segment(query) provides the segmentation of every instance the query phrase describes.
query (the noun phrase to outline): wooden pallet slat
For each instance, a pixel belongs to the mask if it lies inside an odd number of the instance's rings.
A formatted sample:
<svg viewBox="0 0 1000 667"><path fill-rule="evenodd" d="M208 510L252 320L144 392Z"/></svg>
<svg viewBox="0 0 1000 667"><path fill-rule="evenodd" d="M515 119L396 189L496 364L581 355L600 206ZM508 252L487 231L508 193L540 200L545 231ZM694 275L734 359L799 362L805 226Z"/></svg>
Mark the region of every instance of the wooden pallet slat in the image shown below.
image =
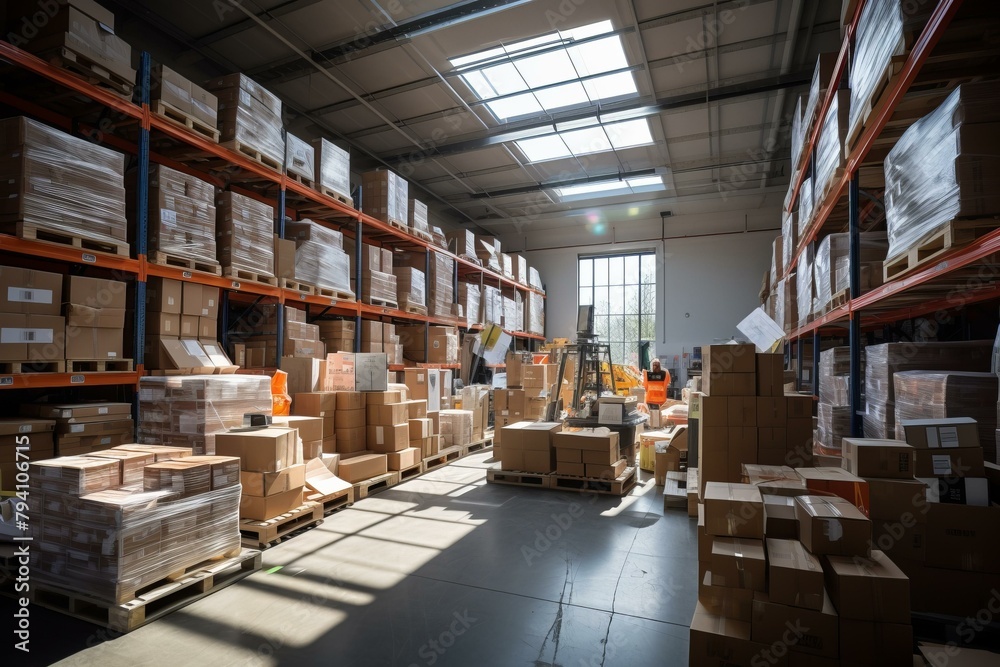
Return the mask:
<svg viewBox="0 0 1000 667"><path fill-rule="evenodd" d="M20 374L43 373L61 373L65 372L66 366L65 361L59 360L34 360L30 361L0 361L0 374Z"/></svg>
<svg viewBox="0 0 1000 667"><path fill-rule="evenodd" d="M422 461L424 472L428 472L437 469L462 457L462 446L456 445L441 450L436 454L430 457L425 457Z"/></svg>
<svg viewBox="0 0 1000 667"><path fill-rule="evenodd" d="M349 208L354 209L354 203L350 196L338 192L334 190L321 185L320 185L315 189L322 194L340 202Z"/></svg>
<svg viewBox="0 0 1000 667"><path fill-rule="evenodd" d="M540 488L551 488L552 474L545 474L502 470L497 466L487 469L487 482L489 483Z"/></svg>
<svg viewBox="0 0 1000 667"><path fill-rule="evenodd" d="M388 472L353 484L353 489L355 501L363 499L378 492L392 487L399 483L399 473L395 471Z"/></svg>
<svg viewBox="0 0 1000 667"><path fill-rule="evenodd" d="M153 264L164 266L169 266L207 273L217 276L222 276L222 271L221 265L217 262L211 262L200 259L192 258L159 251L153 251L148 257L148 261Z"/></svg>
<svg viewBox="0 0 1000 667"><path fill-rule="evenodd" d="M66 362L69 372L73 373L90 372L130 372L134 370L133 359L99 359L97 360L67 360Z"/></svg>
<svg viewBox="0 0 1000 667"><path fill-rule="evenodd" d="M422 315L426 316L428 312L426 305L415 303L410 303L408 298L404 297L399 302L399 310L410 313Z"/></svg>
<svg viewBox="0 0 1000 667"><path fill-rule="evenodd" d="M258 284L276 287L278 284L278 279L273 276L232 266L222 267L222 276L233 281L244 282L253 282Z"/></svg>
<svg viewBox="0 0 1000 667"><path fill-rule="evenodd" d="M407 480L417 477L424 472L422 462L413 466L397 471L400 483Z"/></svg>
<svg viewBox="0 0 1000 667"><path fill-rule="evenodd" d="M256 548L265 548L279 542L291 533L304 528L314 526L323 519L323 505L308 501L302 505L277 517L264 521L248 519L241 519L239 523L239 529L245 544Z"/></svg>
<svg viewBox="0 0 1000 667"><path fill-rule="evenodd" d="M398 302L374 297L370 297L367 301L368 305L379 306L385 308L390 308L395 310L399 310Z"/></svg>
<svg viewBox="0 0 1000 667"><path fill-rule="evenodd" d="M553 474L550 488L562 490L584 491L608 495L624 496L636 485L636 467L628 467L619 477L613 480L566 476Z"/></svg>
<svg viewBox="0 0 1000 667"><path fill-rule="evenodd" d="M94 85L108 89L117 94L130 100L135 84L134 78L130 80L116 73L111 71L83 55L64 46L39 56L56 66L71 71Z"/></svg>
<svg viewBox="0 0 1000 667"><path fill-rule="evenodd" d="M301 294L312 295L316 295L316 289L314 286L293 279L285 278L279 278L279 286L283 289L299 292Z"/></svg>
<svg viewBox="0 0 1000 667"><path fill-rule="evenodd" d="M317 494L310 496L308 500L322 506L322 516L328 516L353 504L354 500L354 493L353 486L338 492L324 496Z"/></svg>
<svg viewBox="0 0 1000 667"><path fill-rule="evenodd" d="M951 250L967 244L1000 227L1000 218L984 218L986 219L954 220L939 228L908 249L902 254L890 259L886 259L883 265L883 280L887 282L901 277L918 269L932 264Z"/></svg>
<svg viewBox="0 0 1000 667"><path fill-rule="evenodd" d="M71 247L76 249L102 253L124 257L128 257L130 252L130 245L126 242L109 238L97 239L84 237L56 229L50 229L34 222L18 221L0 222L0 231L25 240L30 240Z"/></svg>
<svg viewBox="0 0 1000 667"><path fill-rule="evenodd" d="M192 133L200 135L215 143L219 143L220 132L217 128L193 116L162 100L153 100L151 106L151 112Z"/></svg>
<svg viewBox="0 0 1000 667"><path fill-rule="evenodd" d="M337 288L315 285L311 285L307 283L302 283L309 285L314 291L315 295L327 298L336 299L339 301L350 302L352 303L356 301L356 297L354 293L350 291Z"/></svg>
<svg viewBox="0 0 1000 667"><path fill-rule="evenodd" d="M280 173L283 167L283 163L251 146L239 141L238 139L234 139L221 143L220 145L240 154L270 169Z"/></svg>

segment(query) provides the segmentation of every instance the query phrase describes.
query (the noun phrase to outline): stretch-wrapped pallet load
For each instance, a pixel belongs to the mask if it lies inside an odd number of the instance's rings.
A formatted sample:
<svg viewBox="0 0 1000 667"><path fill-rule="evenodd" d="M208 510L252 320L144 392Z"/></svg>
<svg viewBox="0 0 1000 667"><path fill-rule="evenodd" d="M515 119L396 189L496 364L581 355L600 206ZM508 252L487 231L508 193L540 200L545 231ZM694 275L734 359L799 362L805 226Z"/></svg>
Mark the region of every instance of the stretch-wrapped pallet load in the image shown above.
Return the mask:
<svg viewBox="0 0 1000 667"><path fill-rule="evenodd" d="M796 303L798 316L797 321L799 327L804 326L811 321L814 310L815 291L814 268L814 262L812 246L807 246L800 256L796 267L796 286L797 292Z"/></svg>
<svg viewBox="0 0 1000 667"><path fill-rule="evenodd" d="M218 125L218 98L204 89L164 65L156 64L151 71L150 97L153 109L169 117L176 118L173 114L165 112L170 109L197 120L209 128L216 129ZM161 106L157 107L158 102Z"/></svg>
<svg viewBox="0 0 1000 667"><path fill-rule="evenodd" d="M799 192L798 202L799 206L798 211L798 236L800 241L803 239L815 212L814 187L814 180L810 177L806 177L802 183Z"/></svg>
<svg viewBox="0 0 1000 667"><path fill-rule="evenodd" d="M796 273L792 272L785 278L779 280L774 292L774 319L783 329L787 333L796 328L798 316L797 303Z"/></svg>
<svg viewBox="0 0 1000 667"><path fill-rule="evenodd" d="M481 294L479 285L461 282L458 287L458 296L457 303L463 307L465 320L470 327L480 322L479 319L481 313L480 304Z"/></svg>
<svg viewBox="0 0 1000 667"><path fill-rule="evenodd" d="M141 588L214 557L237 555L242 547L238 521L241 490L237 459L187 456L172 461L137 453L116 458L67 457L31 463L29 489L37 510L30 523L32 580L91 596L108 603L120 604L136 598ZM143 458L143 480L122 486L122 467L131 458ZM231 474L234 462L236 474Z"/></svg>
<svg viewBox="0 0 1000 667"><path fill-rule="evenodd" d="M866 347L865 379L866 411L863 419L865 437L885 439L895 437L895 384L893 378L896 373L912 370L986 372L990 370L991 362L992 341L971 341L967 342L888 343Z"/></svg>
<svg viewBox="0 0 1000 667"><path fill-rule="evenodd" d="M274 209L268 205L241 194L229 191L220 193L217 199L217 229L216 234L219 261L222 265L236 271L245 271L264 277L274 277L273 229Z"/></svg>
<svg viewBox="0 0 1000 667"><path fill-rule="evenodd" d="M997 376L989 372L934 371L913 370L895 373L894 378L895 400L895 438L905 440L905 434L901 424L902 420L921 419L943 419L957 417L975 418L978 426L980 442L985 460L996 464L997 454L995 435L997 424L996 411L998 388Z"/></svg>
<svg viewBox="0 0 1000 667"><path fill-rule="evenodd" d="M339 195L343 198L349 200L351 191L350 180L350 156L349 151L343 149L324 138L319 138L312 143L315 157L315 166L316 186L319 191L332 196Z"/></svg>
<svg viewBox="0 0 1000 667"><path fill-rule="evenodd" d="M504 314L504 305L503 298L499 289L488 285L482 285L481 308L481 313L480 322L487 324L487 323L500 324Z"/></svg>
<svg viewBox="0 0 1000 667"><path fill-rule="evenodd" d="M816 205L822 202L824 196L831 188L838 169L845 165L844 147L847 134L849 91L839 89L834 95L822 123L815 151L815 174L813 185Z"/></svg>
<svg viewBox="0 0 1000 667"><path fill-rule="evenodd" d="M797 210L790 212L783 210L782 229L782 253L784 268L786 272L794 258L798 247L798 219ZM772 283L772 289L777 284L774 280Z"/></svg>
<svg viewBox="0 0 1000 667"><path fill-rule="evenodd" d="M295 241L296 245L295 258L295 276L296 280L313 285L336 290L354 298L354 293L351 287L350 258L343 249L343 235L338 231L330 229L312 220L306 219L295 223L286 223L286 237Z"/></svg>
<svg viewBox="0 0 1000 667"><path fill-rule="evenodd" d="M818 315L823 312L833 299L843 288L838 285L837 272L838 262L844 259L849 259L850 234L846 233L829 234L822 239L816 251L813 268L816 296L815 311ZM888 246L885 233L879 232L860 233L859 258L862 263L870 263L881 262L885 257Z"/></svg>
<svg viewBox="0 0 1000 667"><path fill-rule="evenodd" d="M421 234L430 235L430 231L427 204L415 199L410 198L408 202L408 220L410 229Z"/></svg>
<svg viewBox="0 0 1000 667"><path fill-rule="evenodd" d="M407 227L408 207L408 182L393 171L384 169L373 170L362 174L362 211L376 219L403 227Z"/></svg>
<svg viewBox="0 0 1000 667"><path fill-rule="evenodd" d="M850 351L848 347L835 347L820 353L819 381L819 400L817 408L818 426L816 433L816 440L819 446L819 452L826 455L840 456L842 438L851 437L850 414Z"/></svg>
<svg viewBox="0 0 1000 667"><path fill-rule="evenodd" d="M150 254L159 252L172 258L186 259L213 264L217 264L216 237L216 198L214 186L206 181L162 165L151 165L148 201L148 250Z"/></svg>
<svg viewBox="0 0 1000 667"><path fill-rule="evenodd" d="M380 305L389 305L394 304L398 306L397 299L397 280L395 274L372 270L362 274L361 299L366 303Z"/></svg>
<svg viewBox="0 0 1000 667"><path fill-rule="evenodd" d="M544 310L544 297L534 292L529 292L525 301L525 328L528 333L540 335L544 335L545 331Z"/></svg>
<svg viewBox="0 0 1000 667"><path fill-rule="evenodd" d="M217 95L219 104L219 126L222 142L231 142L231 148L252 156L256 153L263 157L260 161L277 170L281 170L284 162L285 150L282 122L282 106L279 98L242 73L235 73L206 83L205 88Z"/></svg>
<svg viewBox="0 0 1000 667"><path fill-rule="evenodd" d="M83 455L107 449L131 441L133 432L133 422L131 418L131 407L129 403L93 402L74 404L23 404L20 410L23 415L41 419L55 419L55 450L58 455Z"/></svg>
<svg viewBox="0 0 1000 667"><path fill-rule="evenodd" d="M139 388L139 440L144 443L177 445L191 447L199 454L215 454L215 435L243 425L244 415L253 413L272 414L272 404L270 378L266 376L246 375L194 375L186 376L141 377Z"/></svg>
<svg viewBox="0 0 1000 667"><path fill-rule="evenodd" d="M315 182L315 153L312 145L286 131L285 136L285 153L284 160L285 172L290 175L298 177L310 185Z"/></svg>
<svg viewBox="0 0 1000 667"><path fill-rule="evenodd" d="M396 279L397 297L397 302L400 308L406 311L408 307L416 306L423 309L426 305L426 280L424 272L410 266L393 266L393 273Z"/></svg>
<svg viewBox="0 0 1000 667"><path fill-rule="evenodd" d="M993 185L1000 180L1000 91L991 83L962 84L933 112L910 126L889 153L885 161L886 194L885 198L890 260L905 256L911 248L917 247L941 233L954 220L964 218L991 217L1000 212L1000 192Z"/></svg>
<svg viewBox="0 0 1000 667"><path fill-rule="evenodd" d="M784 273L783 244L782 236L779 235L773 240L770 266L768 276L768 286L776 284L779 276Z"/></svg>
<svg viewBox="0 0 1000 667"><path fill-rule="evenodd" d="M533 267L528 267L528 271L529 279L528 284L532 287L539 290L545 290L541 280L539 272Z"/></svg>
<svg viewBox="0 0 1000 667"><path fill-rule="evenodd" d="M106 243L115 247L118 254L128 255L128 232L124 178L125 159L122 154L65 133L24 117L15 117L0 121L0 147L7 157L0 168L0 222L18 223L41 232L38 238L45 238L46 232L63 237L72 237L99 244Z"/></svg>
<svg viewBox="0 0 1000 667"><path fill-rule="evenodd" d="M797 102L796 114L793 118L792 131L792 167L798 169L805 158L805 147L812 133L820 105L827 92L827 87L832 79L838 53L823 53L818 56L808 94L801 96Z"/></svg>
<svg viewBox="0 0 1000 667"><path fill-rule="evenodd" d="M473 231L465 229L460 229L447 232L446 237L451 251L458 256L468 259L472 259L476 258L476 239Z"/></svg>

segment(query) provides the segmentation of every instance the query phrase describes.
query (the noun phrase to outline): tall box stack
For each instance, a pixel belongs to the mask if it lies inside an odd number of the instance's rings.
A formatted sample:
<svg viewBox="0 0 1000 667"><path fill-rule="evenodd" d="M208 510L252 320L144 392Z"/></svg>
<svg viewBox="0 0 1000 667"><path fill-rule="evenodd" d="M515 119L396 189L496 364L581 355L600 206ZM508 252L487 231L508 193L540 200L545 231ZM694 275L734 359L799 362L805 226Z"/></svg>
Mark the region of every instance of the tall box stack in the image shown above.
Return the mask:
<svg viewBox="0 0 1000 667"><path fill-rule="evenodd" d="M380 305L396 305L397 293L396 277L393 273L393 253L387 249L382 249L363 243L362 262L362 282L360 290L361 299L366 303Z"/></svg>
<svg viewBox="0 0 1000 667"><path fill-rule="evenodd" d="M0 150L9 157L0 176L0 214L6 222L17 223L38 230L42 238L48 233L82 240L85 248L107 251L123 256L129 253L124 173L125 161L122 154L23 117L14 117L0 121Z"/></svg>
<svg viewBox="0 0 1000 667"><path fill-rule="evenodd" d="M148 199L148 252L152 262L167 264L182 260L209 265L208 270L214 269L218 262L216 243L216 228L217 216L215 187L209 182L162 165L151 165ZM128 191L130 207L136 191L131 186ZM200 268L196 263L192 268Z"/></svg>
<svg viewBox="0 0 1000 667"><path fill-rule="evenodd" d="M529 333L540 335L545 335L545 325L544 314L545 300L543 296L530 291L527 296L524 302L524 329Z"/></svg>
<svg viewBox="0 0 1000 667"><path fill-rule="evenodd" d="M397 303L400 309L409 312L417 312L426 311L426 280L424 272L409 266L393 266L393 273L396 279Z"/></svg>
<svg viewBox="0 0 1000 667"><path fill-rule="evenodd" d="M342 149L326 139L321 138L313 141L315 160L316 187L320 192L339 199L344 203L351 203L350 164L350 152Z"/></svg>
<svg viewBox="0 0 1000 667"><path fill-rule="evenodd" d="M336 440L336 392L329 392L320 391L295 393L292 402L292 415L322 419L321 430L321 451L330 454L337 453ZM304 440L304 449L308 449L308 441Z"/></svg>
<svg viewBox="0 0 1000 667"><path fill-rule="evenodd" d="M520 384L526 397L525 419L539 419L543 417L547 403L555 398L550 396L550 390L557 381L558 365L552 364L526 364L521 366Z"/></svg>
<svg viewBox="0 0 1000 667"><path fill-rule="evenodd" d="M410 198L408 202L408 221L411 232L429 239L430 237L430 229L428 215L428 208L426 204L416 199Z"/></svg>
<svg viewBox="0 0 1000 667"><path fill-rule="evenodd" d="M555 474L608 480L614 480L624 473L627 463L619 454L619 434L606 428L580 430L559 432L552 435L552 442L556 456Z"/></svg>
<svg viewBox="0 0 1000 667"><path fill-rule="evenodd" d="M330 353L339 352L355 352L355 343L356 323L352 320L320 320L317 323L320 328L320 337L326 344L327 349Z"/></svg>
<svg viewBox="0 0 1000 667"><path fill-rule="evenodd" d="M320 287L337 291L345 298L354 299L354 292L351 288L351 259L344 250L343 235L338 231L330 229L314 221L306 219L295 223L286 223L286 238L296 241L294 275L296 280Z"/></svg>
<svg viewBox="0 0 1000 667"><path fill-rule="evenodd" d="M494 416L494 447L495 453L502 444L503 427L526 420L527 398L523 389L496 389L493 396Z"/></svg>
<svg viewBox="0 0 1000 667"><path fill-rule="evenodd" d="M22 362L21 371L27 373L36 370L62 370L65 358L64 333L65 319L60 315L63 289L63 277L58 274L11 267L0 267L0 361L11 362Z"/></svg>
<svg viewBox="0 0 1000 667"><path fill-rule="evenodd" d="M315 154L314 147L309 143L285 131L285 150L284 161L285 173L293 177L300 182L310 186L314 185L316 180L315 169Z"/></svg>
<svg viewBox="0 0 1000 667"><path fill-rule="evenodd" d="M26 417L0 418L0 490L12 494L16 491L18 468L18 450L20 446L21 460L27 454L29 460L41 460L55 457L54 431L57 421L50 419L39 419Z"/></svg>
<svg viewBox="0 0 1000 667"><path fill-rule="evenodd" d="M480 302L481 306L481 310L479 322L485 324L491 323L499 325L502 321L504 314L504 301L499 289L488 285L483 285Z"/></svg>
<svg viewBox="0 0 1000 667"><path fill-rule="evenodd" d="M217 434L215 441L216 452L220 455L240 458L240 481L242 488L238 515L243 519L265 521L281 515L302 505L305 482L305 468L297 429L273 426L264 429L233 431Z"/></svg>
<svg viewBox="0 0 1000 667"><path fill-rule="evenodd" d="M474 411L462 409L448 409L440 411L440 428L444 447L463 446L473 442L474 426Z"/></svg>
<svg viewBox="0 0 1000 667"><path fill-rule="evenodd" d="M319 325L306 323L306 311L289 306L284 306L284 313L285 317L283 342L284 356L289 357L324 360L326 355L325 346L320 337L320 330Z"/></svg>
<svg viewBox="0 0 1000 667"><path fill-rule="evenodd" d="M157 370L198 369L205 374L215 372L216 368L233 366L217 344L220 299L219 288L190 282L184 282L161 278L151 277L147 287L147 307L145 364L147 368ZM251 362L240 365L252 366ZM264 366L262 357L259 366Z"/></svg>
<svg viewBox="0 0 1000 667"><path fill-rule="evenodd" d="M372 452L384 454L399 452L409 447L409 425L408 406L402 402L402 395L400 391L386 391L384 392L369 392L365 394L366 408L366 437L367 449Z"/></svg>
<svg viewBox="0 0 1000 667"><path fill-rule="evenodd" d="M821 204L834 182L836 174L846 163L844 146L847 135L850 98L850 90L838 90L834 95L825 116L821 120L821 127L814 153L815 157L815 172L813 185L817 207Z"/></svg>
<svg viewBox="0 0 1000 667"><path fill-rule="evenodd" d="M67 275L63 293L65 304L65 352L67 360L94 360L113 361L123 359L123 333L125 325L126 284L122 282Z"/></svg>
<svg viewBox="0 0 1000 667"><path fill-rule="evenodd" d="M285 146L282 123L282 107L280 99L242 73L235 73L206 83L205 88L218 96L220 140L234 150L256 157L273 169L281 172L284 162Z"/></svg>
<svg viewBox="0 0 1000 667"><path fill-rule="evenodd" d="M849 257L849 234L831 234L823 238L816 251L814 265L815 293L814 313L819 315L835 306L843 304L848 294L842 293L849 288L849 273L842 270ZM872 285L872 269L878 275L888 247L885 233L880 232L869 232L860 234L860 261L869 267L867 288L881 284L881 277ZM834 303L834 296L842 296ZM841 267L839 275L837 267Z"/></svg>
<svg viewBox="0 0 1000 667"><path fill-rule="evenodd" d="M502 273L501 245L499 240L491 236L476 236L476 256L484 267L497 273Z"/></svg>
<svg viewBox="0 0 1000 667"><path fill-rule="evenodd" d="M391 170L380 169L366 172L362 176L362 211L378 220L404 228L407 227L409 194L407 181Z"/></svg>
<svg viewBox="0 0 1000 667"><path fill-rule="evenodd" d="M458 350L459 338L457 329L453 327L437 326L431 326L427 328L427 340L425 345L425 329L423 325L405 326L400 325L397 329L399 333L405 358L416 362L446 364L458 363Z"/></svg>
<svg viewBox="0 0 1000 667"><path fill-rule="evenodd" d="M270 378L266 376L240 375L142 377L139 381L139 441L143 443L172 445L190 447L198 454L215 455L215 440L217 434L242 426L244 415L252 413L271 414L272 408Z"/></svg>
<svg viewBox="0 0 1000 667"><path fill-rule="evenodd" d="M447 238L450 250L455 254L460 257L471 260L476 258L476 238L473 231L465 229L460 229L447 232Z"/></svg>
<svg viewBox="0 0 1000 667"><path fill-rule="evenodd" d="M131 405L127 403L95 403L73 404L25 404L20 407L23 415L40 419L55 420L55 451L58 456L76 456L107 449L133 441L134 424L131 415Z"/></svg>
<svg viewBox="0 0 1000 667"><path fill-rule="evenodd" d="M240 485L238 476L229 473L236 461L185 457L180 460L163 460L135 452L111 458L89 457L69 457L33 462L29 468L31 496L43 502L45 510L31 522L31 569L33 582L54 586L112 604L122 604L135 599L142 588L209 559L239 554L241 547L239 528ZM121 485L125 465L142 474L137 483Z"/></svg>
<svg viewBox="0 0 1000 667"><path fill-rule="evenodd" d="M893 437L895 433L895 385L893 377L896 373L911 370L989 372L991 364L992 341L971 341L967 342L944 343L936 342L888 343L866 347L865 380L866 412L863 418L865 437L883 439Z"/></svg>
<svg viewBox="0 0 1000 667"><path fill-rule="evenodd" d="M274 277L273 231L274 211L272 207L244 195L232 192L222 192L217 199L217 227L216 236L219 262L233 277L258 280ZM239 273L244 272L251 275L245 276Z"/></svg>
<svg viewBox="0 0 1000 667"><path fill-rule="evenodd" d="M470 327L480 323L480 287L469 283L461 282L458 287L457 303L462 306L466 323Z"/></svg>
<svg viewBox="0 0 1000 667"><path fill-rule="evenodd" d="M486 385L469 385L463 387L456 395L461 404L461 409L473 412L472 442L482 441L485 437L489 422L490 387Z"/></svg>
<svg viewBox="0 0 1000 667"><path fill-rule="evenodd" d="M501 452L501 466L503 470L543 474L549 474L556 469L556 458L557 452L553 444L554 435L562 430L562 422L546 422L522 421L504 427L503 439L504 443Z"/></svg>
<svg viewBox="0 0 1000 667"><path fill-rule="evenodd" d="M520 284L525 286L529 285L528 267L526 258L520 254L511 255L513 264L514 276L514 280Z"/></svg>
<svg viewBox="0 0 1000 667"><path fill-rule="evenodd" d="M176 118L175 112L201 123L214 131L218 126L218 98L204 89L162 64L154 64L150 76L151 81L150 94L153 111L169 118Z"/></svg>
<svg viewBox="0 0 1000 667"><path fill-rule="evenodd" d="M367 448L367 423L366 398L367 394L359 392L338 391L336 395L335 421L335 431L336 451L344 457L352 454L357 455L364 452Z"/></svg>
<svg viewBox="0 0 1000 667"><path fill-rule="evenodd" d="M428 265L430 272L427 276L427 288L425 296L428 313L433 316L451 317L453 304L455 300L454 284L454 260L440 253L430 252L429 257L426 253L406 252L395 254L393 258L393 266L399 267L408 266L423 272Z"/></svg>
<svg viewBox="0 0 1000 667"><path fill-rule="evenodd" d="M841 442L843 438L851 436L850 395L850 351L848 347L836 347L820 353L819 384L819 399L817 407L818 425L815 436L820 452L829 456L841 456Z"/></svg>

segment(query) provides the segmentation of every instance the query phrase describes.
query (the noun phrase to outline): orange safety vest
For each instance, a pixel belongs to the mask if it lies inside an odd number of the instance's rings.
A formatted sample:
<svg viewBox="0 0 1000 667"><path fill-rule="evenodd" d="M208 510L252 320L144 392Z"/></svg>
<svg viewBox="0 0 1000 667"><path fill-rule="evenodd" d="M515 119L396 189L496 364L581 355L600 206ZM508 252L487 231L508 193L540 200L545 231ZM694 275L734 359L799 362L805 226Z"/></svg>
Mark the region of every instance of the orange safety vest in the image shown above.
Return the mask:
<svg viewBox="0 0 1000 667"><path fill-rule="evenodd" d="M662 369L658 372L643 370L643 385L646 392L646 404L662 405L667 399L667 387L671 381L671 377L668 371Z"/></svg>

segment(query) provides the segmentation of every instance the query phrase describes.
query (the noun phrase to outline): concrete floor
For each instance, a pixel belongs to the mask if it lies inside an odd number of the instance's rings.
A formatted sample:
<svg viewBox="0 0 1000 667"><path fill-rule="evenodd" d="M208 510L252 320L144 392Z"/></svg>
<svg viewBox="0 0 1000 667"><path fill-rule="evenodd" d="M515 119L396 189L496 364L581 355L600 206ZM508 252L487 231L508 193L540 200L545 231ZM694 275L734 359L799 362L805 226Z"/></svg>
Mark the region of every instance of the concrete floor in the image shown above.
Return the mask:
<svg viewBox="0 0 1000 667"><path fill-rule="evenodd" d="M106 640L107 631L43 609L32 608L32 653L27 664L127 666L164 665L244 665L515 666L687 665L688 626L697 597L697 541L695 523L682 511L663 512L661 491L646 474L628 498L485 484L490 453L485 451L364 500L326 519L321 525L263 553L263 570L126 636ZM9 601L2 598L0 613L7 619Z"/></svg>

